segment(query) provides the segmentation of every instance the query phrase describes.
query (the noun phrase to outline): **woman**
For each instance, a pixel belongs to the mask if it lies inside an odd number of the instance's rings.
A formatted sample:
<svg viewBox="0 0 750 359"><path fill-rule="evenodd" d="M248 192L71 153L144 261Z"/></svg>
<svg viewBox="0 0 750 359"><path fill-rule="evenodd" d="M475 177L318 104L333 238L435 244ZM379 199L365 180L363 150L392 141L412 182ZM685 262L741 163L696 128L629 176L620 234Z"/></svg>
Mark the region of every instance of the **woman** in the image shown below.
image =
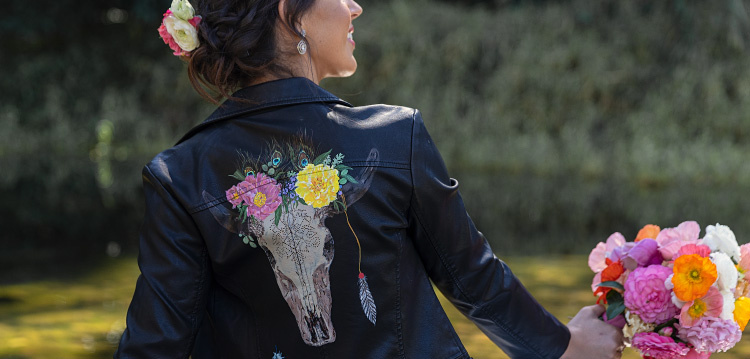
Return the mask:
<svg viewBox="0 0 750 359"><path fill-rule="evenodd" d="M601 307L586 307L565 327L538 304L502 262L496 258L465 212L456 181L450 178L417 110L383 105L354 107L317 86L322 78L351 75L356 69L352 22L363 10L354 0L198 0L195 12L186 0L174 0L159 31L168 45L189 62L189 77L200 94L212 99L229 98L208 119L185 135L176 146L157 155L143 170L147 210L141 236L139 263L141 272L116 358L327 358L469 358L435 296L431 280L449 300L513 358L620 358L620 331L599 320Z"/></svg>

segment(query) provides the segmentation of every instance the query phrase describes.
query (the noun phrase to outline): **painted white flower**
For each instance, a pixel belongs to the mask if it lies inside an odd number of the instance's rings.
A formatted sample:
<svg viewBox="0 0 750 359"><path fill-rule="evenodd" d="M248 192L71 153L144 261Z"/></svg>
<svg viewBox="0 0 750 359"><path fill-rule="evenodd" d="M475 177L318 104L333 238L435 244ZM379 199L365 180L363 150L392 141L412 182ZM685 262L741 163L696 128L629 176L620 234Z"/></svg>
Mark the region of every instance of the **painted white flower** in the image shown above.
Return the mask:
<svg viewBox="0 0 750 359"><path fill-rule="evenodd" d="M199 43L197 31L195 27L187 21L171 15L164 18L163 23L169 33L182 50L189 52L198 47Z"/></svg>
<svg viewBox="0 0 750 359"><path fill-rule="evenodd" d="M739 272L738 272L735 265L727 254L722 252L710 253L710 259L716 266L718 276L716 282L718 288L722 294L728 293L732 294L737 285Z"/></svg>
<svg viewBox="0 0 750 359"><path fill-rule="evenodd" d="M185 0L173 0L170 9L175 16L180 19L187 21L193 18L195 13L193 8L189 1Z"/></svg>
<svg viewBox="0 0 750 359"><path fill-rule="evenodd" d="M720 251L729 255L735 263L739 263L740 259L740 249L735 236L731 229L727 226L718 224L715 226L709 224L706 228L706 234L703 240L703 244L709 246L712 251Z"/></svg>

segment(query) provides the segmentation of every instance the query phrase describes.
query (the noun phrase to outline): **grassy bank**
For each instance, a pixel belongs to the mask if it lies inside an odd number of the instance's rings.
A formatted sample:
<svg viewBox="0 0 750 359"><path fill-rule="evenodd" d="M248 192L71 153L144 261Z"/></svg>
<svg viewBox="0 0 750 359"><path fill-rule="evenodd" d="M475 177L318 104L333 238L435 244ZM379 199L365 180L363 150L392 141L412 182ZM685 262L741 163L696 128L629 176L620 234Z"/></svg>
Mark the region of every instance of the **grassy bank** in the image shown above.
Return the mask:
<svg viewBox="0 0 750 359"><path fill-rule="evenodd" d="M124 319L138 271L134 258L113 259L101 267L82 277L0 286L0 358L5 359L111 358L124 328ZM586 258L582 256L550 257L511 257L508 262L532 293L554 314L565 322L581 307L591 303L593 298L589 289L591 274L586 265ZM472 356L477 359L508 358L496 347L470 322L459 313L441 296L441 300L458 333ZM750 340L745 339L730 352L711 356L717 359L737 359L750 357ZM622 358L629 359L639 358L631 349Z"/></svg>

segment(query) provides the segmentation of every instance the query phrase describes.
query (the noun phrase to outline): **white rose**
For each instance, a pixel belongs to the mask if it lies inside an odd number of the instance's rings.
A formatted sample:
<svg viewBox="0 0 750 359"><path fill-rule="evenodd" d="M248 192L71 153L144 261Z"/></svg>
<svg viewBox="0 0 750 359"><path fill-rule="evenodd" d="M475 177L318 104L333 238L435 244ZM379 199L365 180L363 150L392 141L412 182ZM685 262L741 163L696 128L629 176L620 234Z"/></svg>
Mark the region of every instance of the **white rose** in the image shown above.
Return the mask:
<svg viewBox="0 0 750 359"><path fill-rule="evenodd" d="M737 285L738 279L738 272L734 264L727 254L722 252L716 252L710 254L710 259L716 266L718 277L716 281L717 287L723 293L733 293L733 292Z"/></svg>
<svg viewBox="0 0 750 359"><path fill-rule="evenodd" d="M720 251L727 254L738 264L740 260L740 249L735 236L731 229L727 226L718 224L715 226L709 224L706 228L706 234L703 240L703 244L709 246L712 251Z"/></svg>
<svg viewBox="0 0 750 359"><path fill-rule="evenodd" d="M197 31L193 25L186 21L171 15L164 18L163 22L168 32L179 46L183 50L187 52L191 51L198 47L199 43Z"/></svg>
<svg viewBox="0 0 750 359"><path fill-rule="evenodd" d="M186 0L173 0L170 9L174 15L178 18L186 21L192 19L194 16L194 10L191 4Z"/></svg>

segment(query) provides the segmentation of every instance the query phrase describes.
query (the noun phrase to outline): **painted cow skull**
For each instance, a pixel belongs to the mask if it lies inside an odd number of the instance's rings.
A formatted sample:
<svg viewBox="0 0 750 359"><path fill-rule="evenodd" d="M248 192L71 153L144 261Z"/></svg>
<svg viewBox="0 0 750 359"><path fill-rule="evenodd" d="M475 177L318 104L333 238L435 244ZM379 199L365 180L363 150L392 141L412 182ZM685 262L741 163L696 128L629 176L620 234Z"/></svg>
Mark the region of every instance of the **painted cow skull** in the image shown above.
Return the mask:
<svg viewBox="0 0 750 359"><path fill-rule="evenodd" d="M265 253L273 270L280 291L296 319L303 341L310 346L319 346L334 342L337 336L331 321L331 295L329 271L334 255L334 243L332 235L325 225L325 219L337 213L329 206L318 208L301 204L292 204L281 215L277 224L274 215L265 218L262 222L257 220L247 220L243 223L237 214L220 205L211 207L210 211L223 226L233 232L254 237ZM375 168L379 161L379 152L372 148L368 157L367 166L357 179L358 184L350 182L341 187L348 207L360 199L370 186ZM212 196L204 192L204 199L213 200Z"/></svg>

